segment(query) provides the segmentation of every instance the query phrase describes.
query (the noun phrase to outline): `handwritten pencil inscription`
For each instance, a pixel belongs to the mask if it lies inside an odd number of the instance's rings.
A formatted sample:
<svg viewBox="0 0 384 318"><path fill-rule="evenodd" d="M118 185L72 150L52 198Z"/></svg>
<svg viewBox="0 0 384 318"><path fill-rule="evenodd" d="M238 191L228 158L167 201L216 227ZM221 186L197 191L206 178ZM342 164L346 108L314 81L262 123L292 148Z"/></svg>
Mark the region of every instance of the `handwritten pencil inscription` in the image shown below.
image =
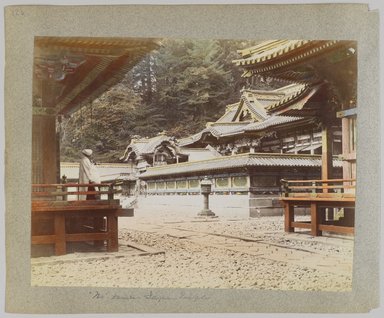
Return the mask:
<svg viewBox="0 0 384 318"><path fill-rule="evenodd" d="M128 300L126 301L135 300L149 300L157 302L173 300L180 300L194 301L208 300L211 298L204 294L199 294L187 293L183 291L176 295L162 295L158 293L151 291L142 295L131 294L125 293L118 293L114 292L112 293L95 291L93 292L89 292L91 299L118 300Z"/></svg>

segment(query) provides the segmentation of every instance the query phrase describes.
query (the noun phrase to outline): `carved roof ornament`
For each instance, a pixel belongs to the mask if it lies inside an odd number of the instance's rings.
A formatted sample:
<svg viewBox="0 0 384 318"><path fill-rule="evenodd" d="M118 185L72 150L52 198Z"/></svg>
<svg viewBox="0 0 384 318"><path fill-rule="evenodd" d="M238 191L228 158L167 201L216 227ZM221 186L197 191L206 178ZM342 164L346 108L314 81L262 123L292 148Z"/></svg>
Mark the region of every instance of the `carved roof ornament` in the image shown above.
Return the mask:
<svg viewBox="0 0 384 318"><path fill-rule="evenodd" d="M51 55L41 56L35 57L35 72L36 76L40 79L57 81L59 82L65 79L68 74L73 74L79 66L86 62L85 57L80 55L70 55L67 53L63 52L55 55Z"/></svg>

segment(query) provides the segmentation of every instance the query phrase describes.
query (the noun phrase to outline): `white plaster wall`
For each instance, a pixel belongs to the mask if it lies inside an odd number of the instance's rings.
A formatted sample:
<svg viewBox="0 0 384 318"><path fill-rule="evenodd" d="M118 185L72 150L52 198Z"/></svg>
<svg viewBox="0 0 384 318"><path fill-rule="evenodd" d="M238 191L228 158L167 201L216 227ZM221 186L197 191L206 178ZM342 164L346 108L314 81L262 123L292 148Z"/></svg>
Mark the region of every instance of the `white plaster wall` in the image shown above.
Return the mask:
<svg viewBox="0 0 384 318"><path fill-rule="evenodd" d="M173 214L177 216L193 217L197 215L203 207L203 195L150 195L146 197L139 195L135 209L135 216L154 215L154 216L168 214ZM218 217L239 218L249 218L249 195L210 195L210 208Z"/></svg>

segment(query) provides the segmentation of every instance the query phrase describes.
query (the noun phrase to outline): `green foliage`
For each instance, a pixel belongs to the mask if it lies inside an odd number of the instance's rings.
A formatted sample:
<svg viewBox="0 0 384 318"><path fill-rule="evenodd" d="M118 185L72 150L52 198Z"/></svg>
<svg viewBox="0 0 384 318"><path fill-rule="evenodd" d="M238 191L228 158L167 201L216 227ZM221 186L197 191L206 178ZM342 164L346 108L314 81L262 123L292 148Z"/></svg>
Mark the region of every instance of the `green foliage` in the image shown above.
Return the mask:
<svg viewBox="0 0 384 318"><path fill-rule="evenodd" d="M207 121L213 121L219 118L223 113L226 105L238 101L240 94L240 89L246 84L241 75L242 71L231 62L238 57L235 50L254 45L257 42L247 41L204 40L199 41L185 40L164 40L161 48L147 56L134 68L129 72L124 80L107 91L97 99L68 118L63 119L61 125L61 161L79 161L79 152L85 148L94 148L96 160L106 162L117 162L133 134L145 137L151 137L162 131L178 138L195 133L204 128Z"/></svg>
<svg viewBox="0 0 384 318"><path fill-rule="evenodd" d="M237 57L236 49L251 45L249 41L245 41L203 40L199 41L183 40L176 41L170 40L164 42L164 46L155 55L154 73L156 78L155 98L157 107L162 109L162 113L167 119L165 123L164 130L178 137L178 132L189 135L204 127L206 122L218 119L222 114L226 105L235 102L240 97L240 89L245 83L241 76L241 71L231 61ZM175 129L178 127L184 127L184 129Z"/></svg>
<svg viewBox="0 0 384 318"><path fill-rule="evenodd" d="M63 119L61 125L61 161L68 161L78 160L81 149L88 148L94 149L96 155L96 159L100 161L108 161L112 162L117 161L121 153L130 137L131 133L129 128L132 122L132 113L138 108L141 103L141 99L129 87L127 80L113 87L91 103L85 106L69 118Z"/></svg>

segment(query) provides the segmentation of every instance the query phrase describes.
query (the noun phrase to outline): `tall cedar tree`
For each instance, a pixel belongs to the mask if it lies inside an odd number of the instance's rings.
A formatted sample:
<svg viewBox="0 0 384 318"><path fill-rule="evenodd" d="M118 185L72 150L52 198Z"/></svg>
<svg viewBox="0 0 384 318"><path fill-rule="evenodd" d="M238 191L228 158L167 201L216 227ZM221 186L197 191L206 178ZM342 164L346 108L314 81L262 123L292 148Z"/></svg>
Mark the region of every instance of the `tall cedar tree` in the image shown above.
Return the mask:
<svg viewBox="0 0 384 318"><path fill-rule="evenodd" d="M236 50L254 45L258 42L250 41L202 40L167 40L163 41L162 47L148 55L133 69L128 73L123 81L107 91L97 99L74 114L69 118L64 119L60 125L61 129L61 161L68 161L78 160L80 150L84 148L91 148L95 150L97 160L107 162L116 162L132 136L151 137L162 131L177 138L193 134L205 127L206 122L216 120L224 113L226 104L237 102L240 96L240 89L247 84L241 76L242 70L233 64L232 60L238 58Z"/></svg>

